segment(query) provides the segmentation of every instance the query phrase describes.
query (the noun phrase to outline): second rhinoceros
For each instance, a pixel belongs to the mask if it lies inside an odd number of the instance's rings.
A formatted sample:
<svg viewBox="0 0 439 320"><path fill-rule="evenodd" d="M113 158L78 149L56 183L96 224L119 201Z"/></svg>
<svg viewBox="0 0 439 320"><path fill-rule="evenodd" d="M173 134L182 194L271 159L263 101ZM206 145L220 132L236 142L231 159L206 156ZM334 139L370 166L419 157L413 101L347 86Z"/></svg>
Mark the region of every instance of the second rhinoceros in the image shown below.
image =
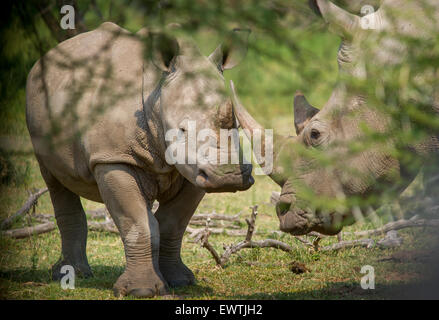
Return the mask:
<svg viewBox="0 0 439 320"><path fill-rule="evenodd" d="M342 40L338 53L339 79L329 100L321 110L312 107L301 93L297 93L294 100L294 123L297 135L293 137L275 136L273 172L269 172L271 178L282 187L279 201L276 208L281 230L298 235L316 231L326 234L337 234L344 225L351 224L378 205L377 197L396 196L408 186L423 165L427 165L426 179L437 177L439 160L439 102L437 70L437 36L439 32L439 2L434 0L413 1L407 0L383 0L378 11L374 12L372 6L367 7L369 14L362 17L346 11L327 0L310 0L310 4L327 22L331 30L341 36ZM238 120L250 137L255 130L264 130L239 102L238 98L234 92L235 108ZM419 138L414 140L416 127L421 128Z"/></svg>
<svg viewBox="0 0 439 320"><path fill-rule="evenodd" d="M191 137L191 123L196 125L196 133L205 128L219 135L220 130L237 128L230 98L225 93L223 71L236 65L245 55L248 30L234 30L239 37L231 36L226 45L220 45L208 58L200 54L195 45L189 40L143 29L135 35L112 23L104 23L96 30L82 34L61 43L40 59L32 69L28 77L26 91L26 108L27 124L41 172L49 190L62 240L62 257L52 268L53 279L60 279L62 265L72 265L77 274L88 276L92 274L86 255L87 223L80 197L105 203L120 233L125 251L126 269L114 285L115 296L128 295L148 297L167 293L168 286L180 286L194 283L194 275L181 260L180 253L182 238L189 220L206 192L231 192L248 189L253 183L251 164L213 164L209 162L199 163L189 151L185 154L184 162L170 163L167 159L167 149L174 142L185 149ZM216 141L207 146L222 154L239 153L239 148L225 149ZM171 130L177 131L177 140L168 141L167 134ZM153 215L152 208L154 199L159 201L159 209Z"/></svg>

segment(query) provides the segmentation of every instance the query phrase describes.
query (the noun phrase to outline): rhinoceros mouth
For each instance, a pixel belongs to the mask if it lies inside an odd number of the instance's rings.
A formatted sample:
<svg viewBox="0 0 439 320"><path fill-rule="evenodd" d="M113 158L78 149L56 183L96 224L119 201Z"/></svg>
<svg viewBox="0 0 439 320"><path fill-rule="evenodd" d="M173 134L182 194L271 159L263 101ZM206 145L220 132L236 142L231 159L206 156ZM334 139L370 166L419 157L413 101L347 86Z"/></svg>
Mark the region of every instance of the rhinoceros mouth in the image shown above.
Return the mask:
<svg viewBox="0 0 439 320"><path fill-rule="evenodd" d="M339 233L342 228L340 224L336 225L326 219L322 219L322 214L318 211L313 211L309 209L303 210L296 208L290 208L287 210L282 210L282 206L277 206L276 210L280 223L280 230L286 233L297 236L301 235L305 235L313 231L326 235L334 235ZM326 217L332 217L337 213L331 213Z"/></svg>
<svg viewBox="0 0 439 320"><path fill-rule="evenodd" d="M294 235L304 235L312 231L312 227L311 222L306 216L306 212L301 210L291 210L283 211L281 207L277 206L277 212L280 224L279 225L280 230L287 233Z"/></svg>
<svg viewBox="0 0 439 320"><path fill-rule="evenodd" d="M252 169L251 165L245 167L243 171L232 172L225 174L216 174L214 169L208 168L199 169L195 181L197 186L209 193L220 192L230 192L243 191L248 189L254 184L254 180L251 174Z"/></svg>

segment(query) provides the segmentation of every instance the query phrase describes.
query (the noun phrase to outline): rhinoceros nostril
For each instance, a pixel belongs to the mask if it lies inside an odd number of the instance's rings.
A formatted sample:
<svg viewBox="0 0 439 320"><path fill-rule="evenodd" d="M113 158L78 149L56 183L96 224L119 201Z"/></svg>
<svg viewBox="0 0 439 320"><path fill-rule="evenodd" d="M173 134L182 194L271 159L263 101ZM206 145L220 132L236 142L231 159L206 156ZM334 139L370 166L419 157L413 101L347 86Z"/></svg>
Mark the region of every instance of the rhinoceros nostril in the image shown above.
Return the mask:
<svg viewBox="0 0 439 320"><path fill-rule="evenodd" d="M208 179L208 175L207 175L206 171L202 170L204 169L199 169L198 175L202 176L203 178L207 180Z"/></svg>

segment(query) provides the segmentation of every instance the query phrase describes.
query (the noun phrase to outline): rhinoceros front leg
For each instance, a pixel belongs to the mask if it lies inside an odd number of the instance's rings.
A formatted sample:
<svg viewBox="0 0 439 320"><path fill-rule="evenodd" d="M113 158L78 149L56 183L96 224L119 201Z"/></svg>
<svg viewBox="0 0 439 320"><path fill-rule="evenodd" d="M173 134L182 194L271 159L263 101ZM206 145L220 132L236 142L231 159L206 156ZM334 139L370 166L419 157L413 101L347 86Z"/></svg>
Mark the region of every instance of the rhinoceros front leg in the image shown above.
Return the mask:
<svg viewBox="0 0 439 320"><path fill-rule="evenodd" d="M107 207L120 233L124 245L126 260L126 269L114 285L114 292L115 296L133 295L139 297L152 297L156 295L162 295L167 293L167 285L159 269L159 257L160 235L158 223L151 210L151 204L146 199L138 176L135 169L127 165L117 164L107 165L96 165L95 174L101 196Z"/></svg>
<svg viewBox="0 0 439 320"><path fill-rule="evenodd" d="M204 196L205 192L195 186L185 179L182 188L175 198L165 203L161 203L155 215L159 223L160 233L160 252L159 261L160 269L170 287L176 287L188 285L195 283L195 278L191 270L183 263L180 255L182 240L185 230L189 222L199 203Z"/></svg>

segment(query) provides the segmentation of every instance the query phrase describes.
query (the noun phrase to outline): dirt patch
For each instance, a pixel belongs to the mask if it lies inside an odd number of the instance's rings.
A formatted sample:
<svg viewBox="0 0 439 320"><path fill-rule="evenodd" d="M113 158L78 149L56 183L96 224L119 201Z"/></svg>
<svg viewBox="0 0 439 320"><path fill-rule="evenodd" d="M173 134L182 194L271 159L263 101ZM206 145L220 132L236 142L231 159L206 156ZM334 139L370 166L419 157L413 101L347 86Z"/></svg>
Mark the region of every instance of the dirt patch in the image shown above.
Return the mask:
<svg viewBox="0 0 439 320"><path fill-rule="evenodd" d="M292 261L289 265L289 267L290 271L296 274L300 274L308 272L311 272L306 266L305 264L295 261Z"/></svg>

